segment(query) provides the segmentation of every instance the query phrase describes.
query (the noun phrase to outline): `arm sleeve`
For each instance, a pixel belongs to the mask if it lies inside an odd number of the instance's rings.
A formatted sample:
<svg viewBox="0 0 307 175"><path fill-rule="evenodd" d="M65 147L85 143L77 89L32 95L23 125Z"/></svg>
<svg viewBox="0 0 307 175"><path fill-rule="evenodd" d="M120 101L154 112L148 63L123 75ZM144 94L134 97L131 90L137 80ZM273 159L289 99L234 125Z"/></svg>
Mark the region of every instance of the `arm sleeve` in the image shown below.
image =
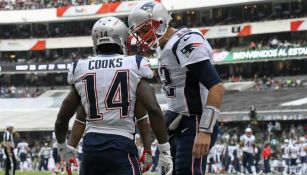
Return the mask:
<svg viewBox="0 0 307 175"><path fill-rule="evenodd" d="M187 67L190 73L208 89L221 82L222 82L221 78L220 77L215 69L211 63L210 60L205 60L203 61L191 64L190 63Z"/></svg>
<svg viewBox="0 0 307 175"><path fill-rule="evenodd" d="M67 77L67 81L69 85L73 85L75 82L74 74L76 70L78 62L78 60L74 60L76 61L73 61L69 68L68 74Z"/></svg>
<svg viewBox="0 0 307 175"><path fill-rule="evenodd" d="M191 64L205 60L210 60L212 57L212 49L209 43L208 42L201 33L194 31L195 32L188 33L183 36L174 44L173 49L173 53L174 51L181 68L182 68L190 64Z"/></svg>
<svg viewBox="0 0 307 175"><path fill-rule="evenodd" d="M244 141L244 139L242 135L240 138L240 141Z"/></svg>
<svg viewBox="0 0 307 175"><path fill-rule="evenodd" d="M153 71L151 70L151 66L149 60L145 57L140 56L136 56L136 61L138 68L139 73L142 78L151 79L154 75Z"/></svg>

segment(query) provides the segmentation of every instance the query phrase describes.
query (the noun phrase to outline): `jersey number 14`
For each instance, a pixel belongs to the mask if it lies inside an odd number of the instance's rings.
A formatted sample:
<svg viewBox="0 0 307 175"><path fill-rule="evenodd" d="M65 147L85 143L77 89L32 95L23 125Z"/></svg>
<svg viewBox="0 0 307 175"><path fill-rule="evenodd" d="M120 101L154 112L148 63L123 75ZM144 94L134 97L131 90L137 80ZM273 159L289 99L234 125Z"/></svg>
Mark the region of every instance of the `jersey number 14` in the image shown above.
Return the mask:
<svg viewBox="0 0 307 175"><path fill-rule="evenodd" d="M128 78L129 71L125 70L120 70L115 73L114 77L107 94L104 101L107 110L112 110L119 109L120 111L121 117L124 117L128 115L129 108L130 104L129 99L129 89ZM85 85L86 96L89 103L89 109L88 114L90 118L95 120L98 119L102 119L103 115L99 110L96 86L96 74L94 73L89 73L91 74L87 74L83 77L83 81ZM115 98L119 95L119 99Z"/></svg>

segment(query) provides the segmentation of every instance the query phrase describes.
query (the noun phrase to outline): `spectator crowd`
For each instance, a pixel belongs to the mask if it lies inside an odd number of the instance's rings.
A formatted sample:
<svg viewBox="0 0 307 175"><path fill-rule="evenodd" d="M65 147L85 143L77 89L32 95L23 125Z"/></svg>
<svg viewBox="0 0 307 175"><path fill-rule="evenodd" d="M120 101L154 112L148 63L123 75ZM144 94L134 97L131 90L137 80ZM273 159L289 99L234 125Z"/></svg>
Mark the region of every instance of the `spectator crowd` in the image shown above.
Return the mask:
<svg viewBox="0 0 307 175"><path fill-rule="evenodd" d="M282 125L277 121L267 123L265 129L257 126L252 126L254 135L256 139L253 147L253 151L255 171L258 174L262 173L267 174L271 173L280 174L295 174L302 175L307 173L306 150L307 152L307 140L306 125L299 124L297 125L292 124L290 128L284 127L281 129ZM218 137L218 140L216 144L210 151L208 157L207 172L214 173L247 173L248 169L244 163L243 155L244 147L240 141L242 141L242 136L247 133L237 128L244 126L241 122L234 127L229 127L222 124L222 129ZM15 139L16 145L14 153L18 158L18 169L21 171L48 171L54 174L63 171L65 165L54 163L54 157L53 152L56 147L56 144L54 134L51 136L45 135L43 140L26 139L25 137L20 137L20 139ZM153 165L150 171L152 172L156 172L156 166L159 154L157 150L157 142L155 139L152 144ZM1 145L0 147L0 169L4 168L4 162L6 158ZM140 154L142 153L142 144L139 136L137 133L135 141ZM82 141L77 152L82 155Z"/></svg>
<svg viewBox="0 0 307 175"><path fill-rule="evenodd" d="M0 0L0 10L29 10L47 8L53 8L63 6L71 6L90 5L99 4L103 3L114 2L119 2L123 0Z"/></svg>

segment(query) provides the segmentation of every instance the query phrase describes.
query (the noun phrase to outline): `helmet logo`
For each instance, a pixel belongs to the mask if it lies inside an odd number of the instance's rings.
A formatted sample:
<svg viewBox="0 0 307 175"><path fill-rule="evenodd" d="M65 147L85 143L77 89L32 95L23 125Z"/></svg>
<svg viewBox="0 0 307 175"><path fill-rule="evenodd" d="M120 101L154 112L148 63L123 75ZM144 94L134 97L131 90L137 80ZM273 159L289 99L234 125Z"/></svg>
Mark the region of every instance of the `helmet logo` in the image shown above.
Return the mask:
<svg viewBox="0 0 307 175"><path fill-rule="evenodd" d="M152 11L154 6L155 6L155 3L151 2L149 2L145 4L140 8L143 10L148 11Z"/></svg>

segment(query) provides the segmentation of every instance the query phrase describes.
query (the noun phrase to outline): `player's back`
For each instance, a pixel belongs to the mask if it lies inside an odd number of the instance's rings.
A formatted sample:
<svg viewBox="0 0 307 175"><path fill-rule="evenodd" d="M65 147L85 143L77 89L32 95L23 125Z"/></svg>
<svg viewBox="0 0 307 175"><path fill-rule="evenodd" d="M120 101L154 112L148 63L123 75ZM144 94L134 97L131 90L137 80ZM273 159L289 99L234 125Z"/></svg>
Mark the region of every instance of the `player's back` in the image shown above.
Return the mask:
<svg viewBox="0 0 307 175"><path fill-rule="evenodd" d="M281 148L283 151L282 157L285 159L289 159L289 157L290 149L289 144L283 144Z"/></svg>
<svg viewBox="0 0 307 175"><path fill-rule="evenodd" d="M17 147L19 151L19 153L26 153L27 151L28 145L29 144L25 142L22 142L18 143Z"/></svg>
<svg viewBox="0 0 307 175"><path fill-rule="evenodd" d="M100 55L83 60L76 61L73 63L68 76L69 83L74 84L81 98L82 105L83 105L87 115L87 124L86 133L92 132L97 133L113 134L127 137L133 140L133 135L135 131L134 119L133 117L135 101L136 101L136 90L138 83L142 77L147 78L151 78L153 75L148 61L139 56L125 56L117 54L112 55Z"/></svg>
<svg viewBox="0 0 307 175"><path fill-rule="evenodd" d="M238 148L234 145L229 145L228 148L228 152L229 156L232 156L230 157L234 156L234 153L237 149Z"/></svg>

